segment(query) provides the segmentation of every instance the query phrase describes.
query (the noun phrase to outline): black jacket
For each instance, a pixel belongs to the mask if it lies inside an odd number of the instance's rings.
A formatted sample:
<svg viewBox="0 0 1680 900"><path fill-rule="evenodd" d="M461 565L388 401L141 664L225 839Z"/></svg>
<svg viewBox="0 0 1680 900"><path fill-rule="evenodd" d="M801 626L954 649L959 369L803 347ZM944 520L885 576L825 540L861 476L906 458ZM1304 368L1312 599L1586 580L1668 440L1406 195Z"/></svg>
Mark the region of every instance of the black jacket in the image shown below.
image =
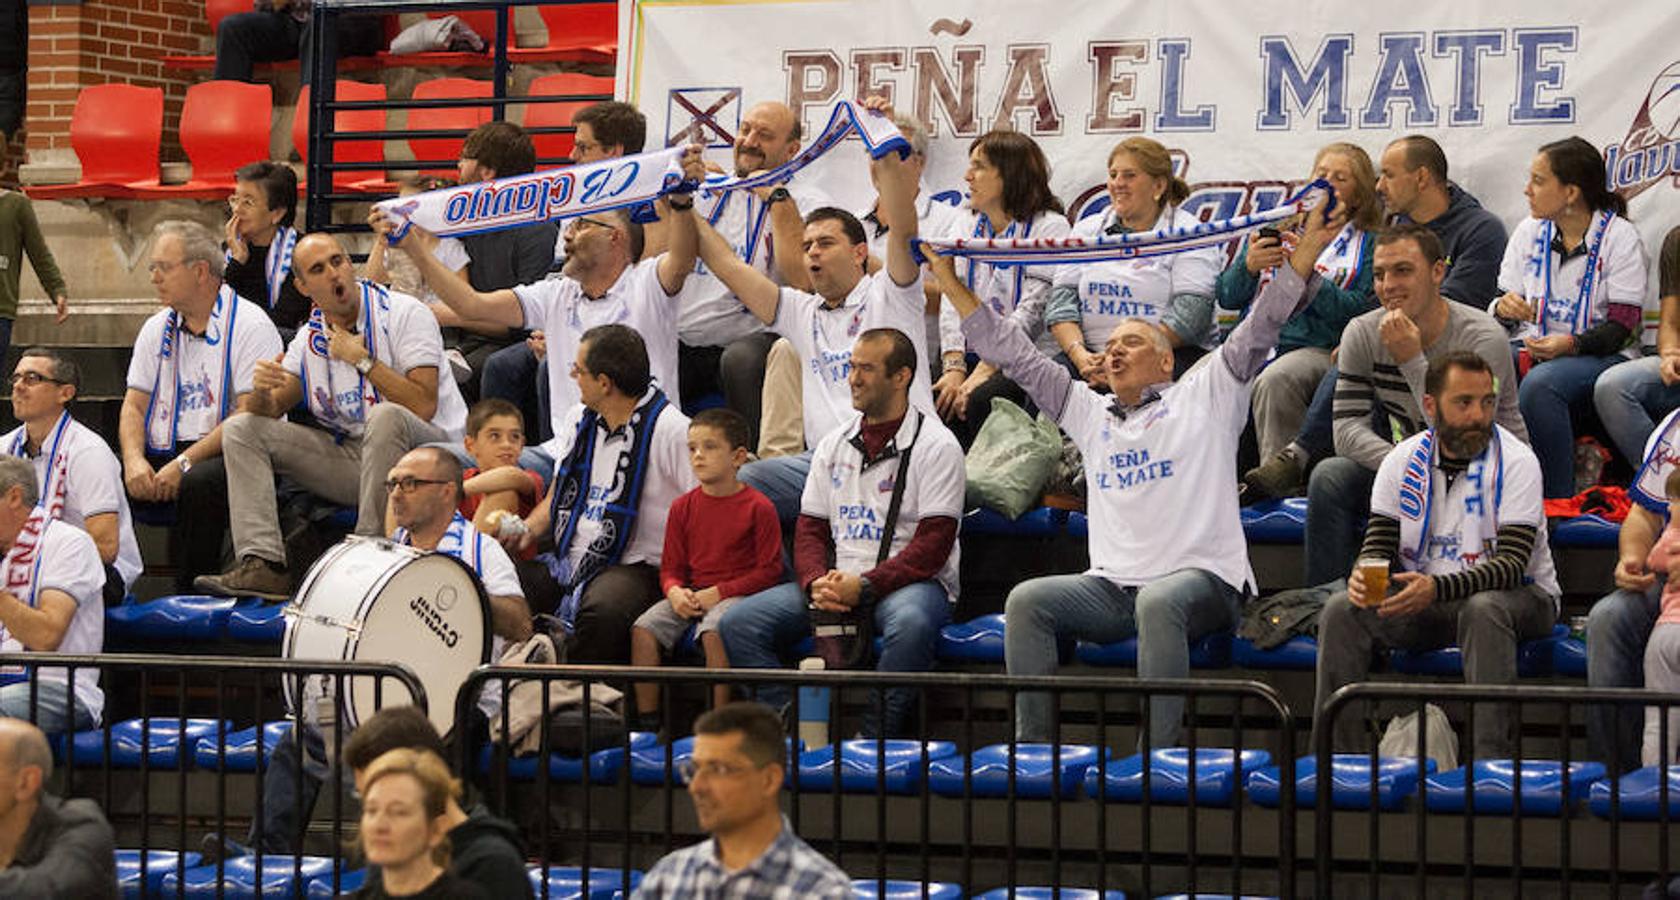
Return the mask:
<svg viewBox="0 0 1680 900"><path fill-rule="evenodd" d="M519 834L512 823L494 816L481 804L475 804L468 812L468 819L448 832L452 853L450 871L464 880L479 885L488 896L496 898L530 898L532 894Z"/></svg>

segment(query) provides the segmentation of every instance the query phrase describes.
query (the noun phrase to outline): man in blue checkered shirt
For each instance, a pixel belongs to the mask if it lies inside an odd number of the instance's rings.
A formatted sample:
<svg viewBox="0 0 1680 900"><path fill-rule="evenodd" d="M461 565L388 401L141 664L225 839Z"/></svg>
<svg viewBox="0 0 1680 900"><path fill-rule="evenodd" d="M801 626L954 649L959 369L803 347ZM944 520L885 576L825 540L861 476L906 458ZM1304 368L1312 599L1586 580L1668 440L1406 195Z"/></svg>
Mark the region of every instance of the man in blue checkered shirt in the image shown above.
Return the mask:
<svg viewBox="0 0 1680 900"><path fill-rule="evenodd" d="M729 898L733 900L849 899L854 895L848 875L794 834L779 805L784 775L786 749L780 720L766 705L750 702L735 702L706 713L696 723L693 756L678 766L693 799L699 824L712 835L710 839L667 855L649 872L634 895L634 900L665 898Z"/></svg>

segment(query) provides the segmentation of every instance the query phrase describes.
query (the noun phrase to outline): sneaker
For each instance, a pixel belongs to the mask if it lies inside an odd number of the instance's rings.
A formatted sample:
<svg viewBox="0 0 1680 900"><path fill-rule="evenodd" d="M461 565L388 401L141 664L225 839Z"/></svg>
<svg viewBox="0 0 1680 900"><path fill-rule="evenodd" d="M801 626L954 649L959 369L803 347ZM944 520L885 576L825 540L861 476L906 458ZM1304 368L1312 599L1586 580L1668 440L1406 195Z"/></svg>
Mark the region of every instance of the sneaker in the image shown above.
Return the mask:
<svg viewBox="0 0 1680 900"><path fill-rule="evenodd" d="M253 596L272 601L287 601L290 597L290 581L286 572L274 564L257 556L246 556L237 564L221 574L199 576L194 581L194 586L198 591L219 596Z"/></svg>
<svg viewBox="0 0 1680 900"><path fill-rule="evenodd" d="M1292 445L1279 451L1271 457L1245 473L1241 487L1243 502L1247 503L1270 498L1283 498L1302 495L1305 485L1305 467L1301 458Z"/></svg>

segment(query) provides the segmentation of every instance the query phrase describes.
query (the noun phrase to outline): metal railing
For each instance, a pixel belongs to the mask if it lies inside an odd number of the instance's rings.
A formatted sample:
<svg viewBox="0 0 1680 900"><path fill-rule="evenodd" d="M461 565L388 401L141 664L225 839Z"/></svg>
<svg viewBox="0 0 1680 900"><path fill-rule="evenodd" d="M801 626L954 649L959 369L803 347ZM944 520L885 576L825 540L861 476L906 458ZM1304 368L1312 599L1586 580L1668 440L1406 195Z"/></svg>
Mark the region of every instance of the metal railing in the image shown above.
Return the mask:
<svg viewBox="0 0 1680 900"><path fill-rule="evenodd" d="M1633 689L1504 685L1361 683L1342 688L1330 696L1313 724L1319 799L1314 814L1315 896L1336 896L1337 877L1361 879L1364 896L1387 895L1408 882L1419 897L1455 881L1465 897L1492 890L1518 896L1543 884L1546 891L1605 890L1613 897L1644 881L1667 885L1672 876L1669 772L1659 769L1657 810L1650 822L1624 817L1622 772L1604 771L1600 790L1608 791L1608 813L1603 818L1586 816L1587 787L1574 787L1576 770L1601 763L1579 749L1581 720L1592 705L1680 708L1680 696ZM1458 741L1462 784L1431 784L1428 755L1441 749L1425 747L1426 728L1419 726L1415 745L1405 755L1417 786L1404 811L1380 811L1378 778L1370 777L1365 810L1335 809L1324 773L1331 771L1335 723L1343 716L1415 714L1423 723L1429 703L1462 708L1463 735L1475 735L1477 717L1502 707L1510 722L1517 759L1492 771L1478 771L1474 739ZM1562 778L1560 808L1552 815L1550 797L1524 794L1523 783L1552 775L1517 763L1555 763ZM1442 798L1463 791L1462 811L1430 811L1431 795ZM1375 735L1357 753L1374 774L1377 768L1378 744ZM1623 759L1620 732L1611 732L1608 759ZM1667 717L1660 724L1660 746L1673 746ZM1337 836L1354 847L1337 858ZM1499 797L1483 796L1490 787Z"/></svg>
<svg viewBox="0 0 1680 900"><path fill-rule="evenodd" d="M22 666L38 675L28 681L28 720L41 720L40 675L62 671L70 685L89 671L98 671L107 702L95 749L76 739L73 707L64 726L47 732L58 759L50 789L61 795L91 797L100 802L118 835L118 846L141 850L143 880L150 869L149 850L163 848L188 852L208 833L229 839L228 827L244 817L229 815L230 803L238 803L228 783L238 774L227 767L227 734L252 724L256 727L257 752L255 769L249 776L253 847L259 872L264 856L280 855L263 849L273 836L264 828L265 774L272 765L289 763L295 773L305 770L304 743L293 738L270 750L264 742L267 723L303 707L307 680L318 677L329 682L333 697L347 697L362 679L371 679L373 707L382 707L389 692L393 703L428 707L423 685L413 671L399 664L236 657L114 654L0 653L0 667ZM333 887L338 888L346 836L345 775L335 764L325 780L333 796L329 827ZM131 765L119 765L114 753L112 708L123 707L122 720L140 719L138 759ZM292 814L297 827L288 839L294 851L293 883L302 896L303 849L309 838L310 812L302 792L296 792ZM214 765L207 771L192 764L198 738L189 738L189 720L207 717L217 747ZM174 765L169 765L167 746L153 747L153 733L174 727ZM330 759L339 759L346 736L342 728L333 728L329 737ZM176 856L176 896L185 896L185 856ZM219 853L216 864L217 897L221 896L225 861ZM98 766L86 766L90 753Z"/></svg>
<svg viewBox="0 0 1680 900"><path fill-rule="evenodd" d="M591 870L616 870L624 882L672 849L704 838L678 791L671 747L679 689L731 685L742 691L781 687L790 693L787 721L805 721L812 688L831 694L822 721L831 735L848 734L854 722L868 720L882 690L908 687L920 697L910 736L922 742L907 761L910 773L926 773L937 760L929 741L950 741L967 754L986 744L1007 745L1007 759L1019 759L1014 733L1014 700L1021 692L1046 692L1052 697L1050 768L1053 786L1042 800L1023 797L1015 766L1009 766L1001 796L982 796L975 788L973 766L963 765L961 793L937 797L919 774L908 792L877 765L873 791L846 791L838 764L817 784L787 771L788 815L796 830L843 868L875 878L954 879L976 894L979 884L1118 887L1152 896L1163 883L1188 891L1257 888L1289 898L1295 893L1296 851L1294 797L1286 794L1276 814L1243 803L1245 770L1232 779L1230 802L1204 801L1200 789L1189 790L1181 807L1155 798L1159 765L1149 753L1140 758L1143 790L1135 806L1110 801L1110 779L1136 744L1150 745L1149 705L1171 695L1186 698L1189 784L1199 783L1197 747L1272 743L1285 778L1293 781L1296 744L1293 715L1266 684L1235 681L1149 681L1095 677L1014 677L985 675L565 667L482 667L470 677L457 696L457 716L470 715L486 685L505 696L518 683L536 684L544 710L560 682L576 682L582 705L563 738L578 752L571 775L556 777L547 761L561 737L542 727L530 785L515 785L506 752L465 742L458 748L461 771L478 775L488 805L525 826L529 848L542 861L581 866L586 883ZM608 689L628 693L635 682L658 684L662 693L663 769L658 786L636 786L629 763L641 740L615 717L598 733L591 701ZM1062 759L1075 743L1099 747L1093 796L1083 799L1063 784ZM624 762L610 780L598 768L614 753ZM501 731L508 729L508 703L501 704ZM1264 816L1265 828L1247 820Z"/></svg>

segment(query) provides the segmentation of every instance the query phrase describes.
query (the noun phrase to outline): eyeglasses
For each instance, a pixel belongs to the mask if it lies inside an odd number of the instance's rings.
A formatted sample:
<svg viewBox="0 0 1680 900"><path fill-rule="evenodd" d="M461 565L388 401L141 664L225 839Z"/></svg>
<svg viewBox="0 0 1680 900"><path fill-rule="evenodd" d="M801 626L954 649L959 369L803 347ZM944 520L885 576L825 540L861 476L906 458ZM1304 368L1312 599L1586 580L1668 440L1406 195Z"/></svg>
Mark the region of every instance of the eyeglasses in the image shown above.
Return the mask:
<svg viewBox="0 0 1680 900"><path fill-rule="evenodd" d="M252 197L235 194L229 196L228 201L229 206L238 209L248 209L257 207L258 201Z"/></svg>
<svg viewBox="0 0 1680 900"><path fill-rule="evenodd" d="M56 384L64 384L64 381L33 371L24 371L22 372L14 372L9 380L14 387L20 383L27 386L34 386L44 382Z"/></svg>
<svg viewBox="0 0 1680 900"><path fill-rule="evenodd" d="M574 231L580 230L580 226L588 226L608 229L611 230L617 230L617 226L600 220L588 217L580 217L573 219L568 229Z"/></svg>
<svg viewBox="0 0 1680 900"><path fill-rule="evenodd" d="M586 154L601 149L604 145L599 142L580 140L574 140L574 157L579 154Z"/></svg>
<svg viewBox="0 0 1680 900"><path fill-rule="evenodd" d="M424 485L436 485L449 483L443 480L418 478L411 476L406 476L399 478L390 478L385 481L385 486L388 492L397 492L400 488L401 492L412 492L418 487Z"/></svg>
<svg viewBox="0 0 1680 900"><path fill-rule="evenodd" d="M703 763L697 763L692 759L686 759L677 763L675 767L677 773L685 784L692 783L702 775L712 779L738 777L756 767L714 761Z"/></svg>

